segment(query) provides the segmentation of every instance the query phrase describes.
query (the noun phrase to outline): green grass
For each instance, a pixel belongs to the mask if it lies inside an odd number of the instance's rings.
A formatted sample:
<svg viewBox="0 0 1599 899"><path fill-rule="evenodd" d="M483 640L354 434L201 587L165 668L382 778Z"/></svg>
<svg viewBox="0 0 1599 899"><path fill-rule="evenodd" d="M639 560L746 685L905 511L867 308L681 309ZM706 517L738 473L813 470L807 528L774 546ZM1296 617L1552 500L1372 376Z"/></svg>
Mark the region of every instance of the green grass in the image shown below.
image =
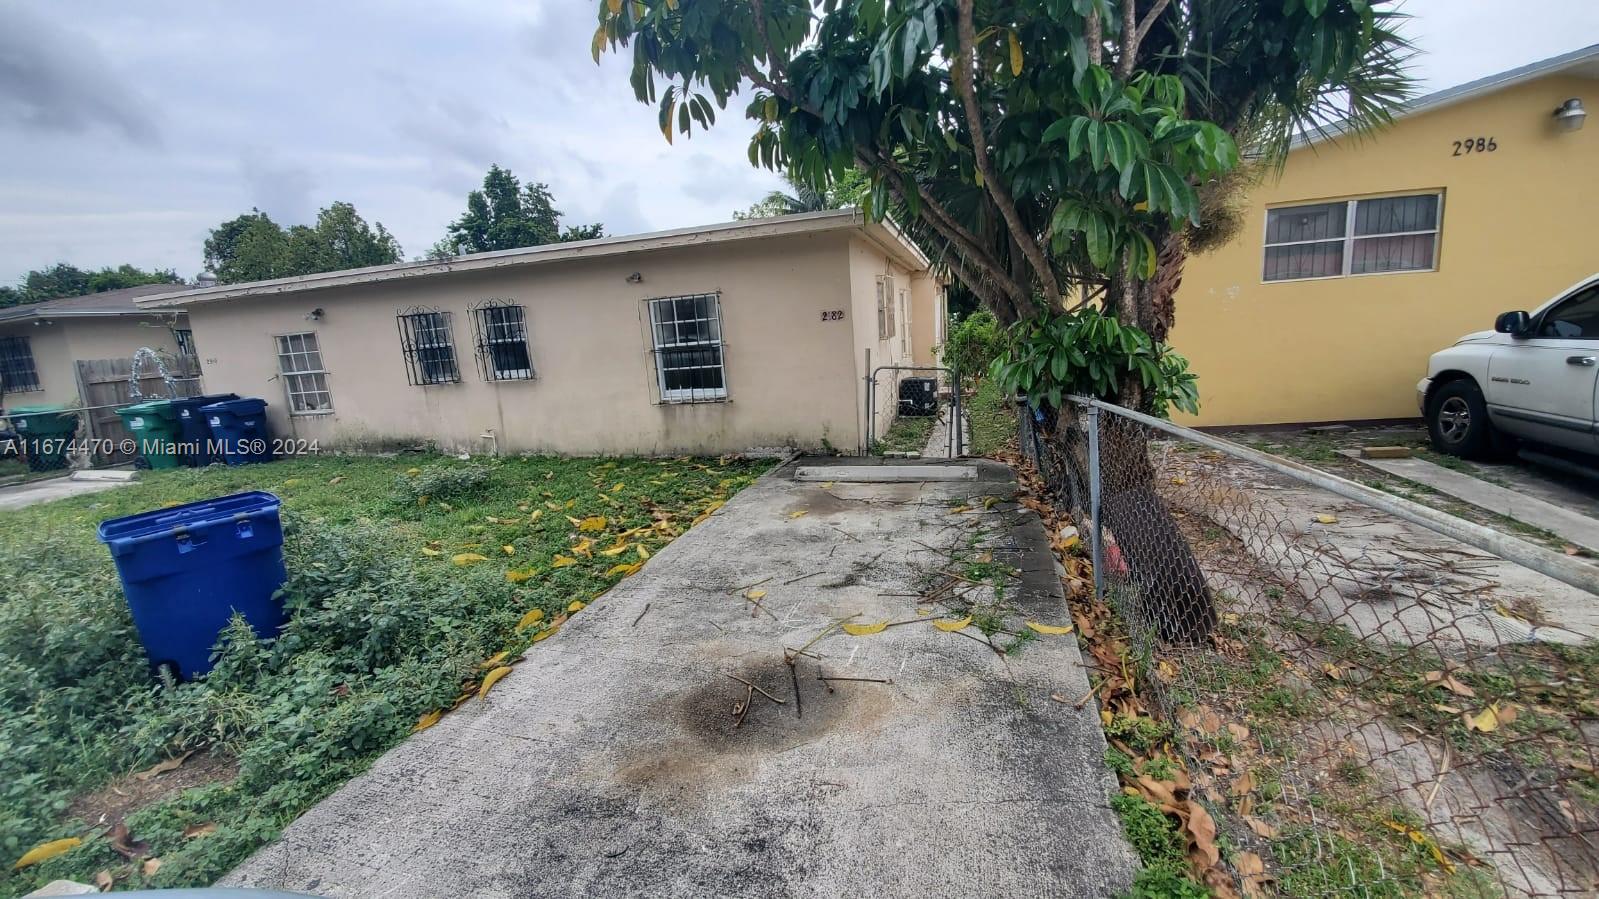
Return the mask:
<svg viewBox="0 0 1599 899"><path fill-rule="evenodd" d="M1002 394L996 382L991 378L984 378L963 408L969 426L971 445L968 451L971 455L986 456L997 452L1015 437L1016 429L1015 410Z"/></svg>
<svg viewBox="0 0 1599 899"><path fill-rule="evenodd" d="M902 414L897 417L888 431L874 446L874 453L895 452L922 452L934 428L936 421L935 416L911 416Z"/></svg>
<svg viewBox="0 0 1599 899"><path fill-rule="evenodd" d="M134 486L0 514L0 895L20 894L56 877L89 882L100 869L113 872L119 887L207 885L279 832L283 826L409 734L421 715L448 707L482 675L479 663L504 650L514 660L573 600L589 601L624 576L614 566L639 561L691 526L695 518L754 479L766 464L735 461L513 459L478 463L417 454L392 458L312 457L250 467L150 472ZM93 530L103 519L248 489L268 489L284 499L289 625L278 640L262 644L244 627L225 632L216 669L202 681L170 686L151 682L108 554ZM125 775L192 748L234 760L238 776L172 796L130 813L125 823L163 864L152 879L112 850L101 828L68 816L69 802ZM83 845L35 866L13 872L11 862L37 843L74 835ZM568 518L605 517L601 531L579 534ZM519 631L515 625L533 608L544 611L544 622ZM185 840L185 827L215 823L211 836ZM626 540L627 550L609 558L598 551ZM459 566L451 558L465 552L487 558ZM573 566L551 567L557 553L578 560ZM533 570L531 578L513 584L505 574Z"/></svg>
<svg viewBox="0 0 1599 899"><path fill-rule="evenodd" d="M1210 895L1209 890L1188 877L1185 855L1186 841L1178 829L1177 823L1168 817L1155 805L1140 796L1118 794L1111 799L1111 805L1121 823L1124 834L1144 865L1136 876L1132 889L1124 895L1124 899L1204 899Z"/></svg>

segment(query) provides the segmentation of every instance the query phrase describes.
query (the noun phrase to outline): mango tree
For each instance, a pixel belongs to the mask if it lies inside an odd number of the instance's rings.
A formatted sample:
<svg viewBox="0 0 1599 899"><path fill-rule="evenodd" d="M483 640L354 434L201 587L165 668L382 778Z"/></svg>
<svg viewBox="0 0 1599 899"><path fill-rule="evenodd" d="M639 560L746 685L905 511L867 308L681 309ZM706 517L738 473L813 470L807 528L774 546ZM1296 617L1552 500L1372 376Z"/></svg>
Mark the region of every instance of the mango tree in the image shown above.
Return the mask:
<svg viewBox="0 0 1599 899"><path fill-rule="evenodd" d="M749 94L744 115L756 124L749 160L824 190L855 170L867 175L866 211L893 219L1011 330L1011 351L995 365L1003 383L1023 391L1050 436L1066 498L1076 506L1084 476L1079 425L1065 394L1087 393L1158 414L1196 401L1191 375L1163 343L1175 316L1172 300L1191 246L1220 239L1205 215L1239 178L1240 145L1268 159L1279 158L1295 135L1308 128L1364 128L1379 123L1409 89L1402 65L1409 48L1393 29L1395 14L1371 0L600 0L592 52L631 50L634 94L655 107L666 140L708 127L741 89ZM1127 564L1169 639L1200 639L1214 620L1199 570L1158 495L1142 441L1133 435L1106 456L1117 494L1105 497L1106 526L1119 535Z"/></svg>

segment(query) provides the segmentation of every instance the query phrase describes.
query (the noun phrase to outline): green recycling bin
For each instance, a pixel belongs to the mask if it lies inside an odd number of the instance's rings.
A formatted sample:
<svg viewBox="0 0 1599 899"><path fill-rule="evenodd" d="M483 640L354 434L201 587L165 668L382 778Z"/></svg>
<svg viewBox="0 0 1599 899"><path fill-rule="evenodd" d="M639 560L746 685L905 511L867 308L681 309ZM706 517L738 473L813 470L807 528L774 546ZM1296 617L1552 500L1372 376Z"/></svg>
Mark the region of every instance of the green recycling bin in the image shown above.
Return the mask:
<svg viewBox="0 0 1599 899"><path fill-rule="evenodd" d="M6 413L21 443L28 468L32 471L39 472L65 469L67 452L78 427L77 413L65 411L70 407L59 405L27 405L12 408Z"/></svg>
<svg viewBox="0 0 1599 899"><path fill-rule="evenodd" d="M178 409L167 398L133 404L115 410L137 443L140 458L150 469L166 469L179 467L181 463L178 451L182 433L182 427Z"/></svg>

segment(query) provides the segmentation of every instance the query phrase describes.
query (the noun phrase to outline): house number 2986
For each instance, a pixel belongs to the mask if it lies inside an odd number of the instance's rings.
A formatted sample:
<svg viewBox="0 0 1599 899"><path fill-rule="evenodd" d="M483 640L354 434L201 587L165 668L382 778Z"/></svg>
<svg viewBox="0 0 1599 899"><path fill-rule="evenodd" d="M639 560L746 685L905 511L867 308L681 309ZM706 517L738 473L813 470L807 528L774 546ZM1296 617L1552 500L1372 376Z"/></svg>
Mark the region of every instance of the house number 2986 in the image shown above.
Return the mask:
<svg viewBox="0 0 1599 899"><path fill-rule="evenodd" d="M1495 138L1491 136L1485 137L1478 136L1453 141L1454 151L1451 155L1457 157L1477 153L1493 152L1498 148Z"/></svg>

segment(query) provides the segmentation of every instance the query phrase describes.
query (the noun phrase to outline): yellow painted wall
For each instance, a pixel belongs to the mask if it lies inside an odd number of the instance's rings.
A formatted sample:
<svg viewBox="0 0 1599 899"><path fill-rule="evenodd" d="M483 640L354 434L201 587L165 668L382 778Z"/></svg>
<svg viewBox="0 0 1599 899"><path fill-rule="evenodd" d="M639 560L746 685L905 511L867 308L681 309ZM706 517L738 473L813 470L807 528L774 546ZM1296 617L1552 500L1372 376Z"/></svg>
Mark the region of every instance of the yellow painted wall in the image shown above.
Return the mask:
<svg viewBox="0 0 1599 899"><path fill-rule="evenodd" d="M1532 308L1599 268L1599 122L1591 121L1579 132L1556 132L1550 115L1563 100L1579 96L1590 109L1599 109L1599 80L1553 76L1406 118L1377 135L1293 151L1280 178L1269 176L1250 196L1241 233L1229 246L1190 260L1178 298L1172 343L1199 376L1201 415L1182 419L1202 425L1256 424L1416 417L1414 385L1426 372L1428 357L1467 333L1491 328L1497 312ZM1442 226L1436 270L1269 283L1262 281L1266 210L1272 206L1442 190ZM1497 151L1454 157L1454 141L1478 136L1495 138Z"/></svg>

